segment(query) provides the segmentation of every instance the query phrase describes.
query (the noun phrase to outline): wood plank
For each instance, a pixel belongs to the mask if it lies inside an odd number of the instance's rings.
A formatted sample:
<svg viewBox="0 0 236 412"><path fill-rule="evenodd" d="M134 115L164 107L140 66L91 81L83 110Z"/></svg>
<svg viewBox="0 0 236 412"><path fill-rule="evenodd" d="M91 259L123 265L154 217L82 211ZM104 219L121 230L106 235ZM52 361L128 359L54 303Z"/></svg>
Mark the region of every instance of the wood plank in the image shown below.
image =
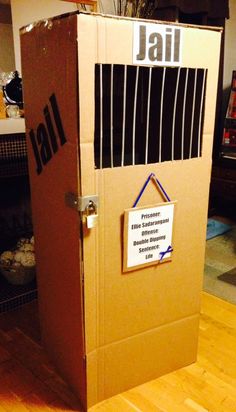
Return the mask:
<svg viewBox="0 0 236 412"><path fill-rule="evenodd" d="M176 388L172 385L167 384L162 378L160 378L145 384L133 389L127 393L122 396L127 397L133 400L134 404L139 399L140 410L143 410L144 400L148 401L154 406L161 409L161 411L170 412L192 412L190 407L184 403L187 397L185 392ZM143 400L140 400L142 396ZM144 410L148 411L148 408Z"/></svg>
<svg viewBox="0 0 236 412"><path fill-rule="evenodd" d="M113 412L117 411L122 412L143 412L133 404L123 395L118 395L116 396L111 398L98 404L93 407L89 409L89 412L98 412L96 411L103 412Z"/></svg>
<svg viewBox="0 0 236 412"><path fill-rule="evenodd" d="M236 306L203 292L202 299L202 310L200 322L198 359L196 363L109 399L91 408L89 412L207 412L236 412ZM9 325L4 319L0 319L0 412L69 412L73 411L82 412L79 402L70 389L59 376L41 346L38 337L38 332L32 333L34 318L32 309L29 309L29 318L22 322L21 316L17 316L21 321L18 325L11 314ZM27 322L29 326L29 333L27 333Z"/></svg>
<svg viewBox="0 0 236 412"><path fill-rule="evenodd" d="M197 365L194 365L175 372L170 376L167 376L162 378L167 384L174 385L176 389L182 390L198 405L207 410L218 412L224 412L225 410L235 412L236 408L236 392L226 383L203 370L199 369Z"/></svg>

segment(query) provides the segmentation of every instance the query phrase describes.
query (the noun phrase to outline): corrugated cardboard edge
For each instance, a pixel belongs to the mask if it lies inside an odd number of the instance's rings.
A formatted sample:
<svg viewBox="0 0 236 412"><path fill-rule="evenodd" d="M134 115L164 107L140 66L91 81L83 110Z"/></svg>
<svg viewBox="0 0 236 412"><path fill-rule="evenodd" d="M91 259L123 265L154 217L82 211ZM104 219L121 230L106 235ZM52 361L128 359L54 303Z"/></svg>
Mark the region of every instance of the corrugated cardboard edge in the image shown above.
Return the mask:
<svg viewBox="0 0 236 412"><path fill-rule="evenodd" d="M150 19L134 18L123 16L114 15L101 13L93 13L82 11L84 12L78 11L70 12L46 19L39 20L31 23L27 25L20 28L20 34L31 31L35 26L39 26L41 25L46 26L52 24L54 20L63 19L69 16L78 14L82 14L89 15L97 17L98 16L102 16L102 17L116 20L137 21L146 23L150 23L166 25L183 27L188 28L198 28L201 30L207 30L223 32L224 28L223 27L211 26L188 24L183 23L166 21Z"/></svg>
<svg viewBox="0 0 236 412"><path fill-rule="evenodd" d="M69 16L68 20L64 19L51 26L51 30L46 29L50 26L35 26L35 30L25 33L21 38L22 62L26 119L26 129L31 187L31 197L33 213L33 221L36 244L37 274L39 297L39 309L41 326L42 342L64 378L68 381L78 395L85 408L86 404L86 376L84 330L83 284L82 263L82 244L79 215L75 210L66 206L64 199L65 193L69 191L80 195L80 171L78 167L78 136L79 132L78 115L78 100L75 86L74 92L68 93L71 82L71 78L76 79L77 73L77 31L76 16ZM34 155L28 134L32 129L36 134L39 124L45 124L44 109L48 107L52 115L50 104L50 97L53 93L56 98L66 138L66 142L62 147L59 143L58 151L52 155L50 162L43 166L42 173L37 174ZM47 65L45 66L44 51L47 44ZM64 56L64 64L61 64L61 50L65 51ZM35 99L35 90L41 88L38 92ZM54 44L60 44L59 51Z"/></svg>

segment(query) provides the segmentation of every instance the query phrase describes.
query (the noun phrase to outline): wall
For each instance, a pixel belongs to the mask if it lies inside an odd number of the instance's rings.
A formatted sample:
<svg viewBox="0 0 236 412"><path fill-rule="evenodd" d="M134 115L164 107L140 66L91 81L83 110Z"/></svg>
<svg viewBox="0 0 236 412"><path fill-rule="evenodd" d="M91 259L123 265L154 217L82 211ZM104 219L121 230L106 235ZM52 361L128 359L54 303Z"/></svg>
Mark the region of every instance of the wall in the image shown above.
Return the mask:
<svg viewBox="0 0 236 412"><path fill-rule="evenodd" d="M6 71L6 72L15 70L15 66L14 47L13 40L12 25L10 24L6 24L0 23L0 40L1 38L0 47L0 71Z"/></svg>
<svg viewBox="0 0 236 412"><path fill-rule="evenodd" d="M13 27L14 39L15 51L16 69L21 72L20 50L19 29L24 26L35 21L46 18L77 10L77 5L66 1L54 0L11 0L12 15ZM101 12L110 14L114 13L114 5L113 0L102 0L100 3Z"/></svg>
<svg viewBox="0 0 236 412"><path fill-rule="evenodd" d="M13 71L15 68L14 45L13 40L12 23L11 18L11 11L10 6L0 4L0 40L1 38L0 45L0 71Z"/></svg>
<svg viewBox="0 0 236 412"><path fill-rule="evenodd" d="M24 26L32 22L57 15L76 10L76 5L73 3L57 0L17 0L11 0L12 17L13 25L13 33L14 37L15 53L16 69L21 73L20 45L19 33L19 29Z"/></svg>

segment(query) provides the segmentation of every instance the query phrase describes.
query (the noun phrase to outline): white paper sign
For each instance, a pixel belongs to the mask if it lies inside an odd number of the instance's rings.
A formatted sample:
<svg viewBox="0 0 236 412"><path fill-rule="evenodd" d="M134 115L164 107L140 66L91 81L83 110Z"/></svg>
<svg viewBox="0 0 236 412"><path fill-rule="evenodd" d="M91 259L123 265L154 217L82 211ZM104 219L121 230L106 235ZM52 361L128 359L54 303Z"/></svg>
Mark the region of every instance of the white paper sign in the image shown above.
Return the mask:
<svg viewBox="0 0 236 412"><path fill-rule="evenodd" d="M124 241L126 249L124 266L128 270L133 267L163 261L166 259L170 259L173 249L172 244L172 237L174 213L174 203L165 203L154 207L144 208L136 208L126 211L125 222L127 234L127 243Z"/></svg>
<svg viewBox="0 0 236 412"><path fill-rule="evenodd" d="M183 29L180 27L172 25L157 24L140 22L133 22L133 64L139 65L164 66L180 66L182 59L182 45Z"/></svg>

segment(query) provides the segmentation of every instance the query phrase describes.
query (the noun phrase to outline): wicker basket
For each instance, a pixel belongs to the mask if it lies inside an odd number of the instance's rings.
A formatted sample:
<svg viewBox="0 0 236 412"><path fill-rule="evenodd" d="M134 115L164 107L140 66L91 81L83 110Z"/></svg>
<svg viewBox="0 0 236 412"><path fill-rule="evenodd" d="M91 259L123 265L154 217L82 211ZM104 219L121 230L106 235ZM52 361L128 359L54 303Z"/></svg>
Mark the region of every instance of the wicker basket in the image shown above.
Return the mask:
<svg viewBox="0 0 236 412"><path fill-rule="evenodd" d="M13 285L25 285L29 283L34 279L36 274L35 267L36 266L28 267L23 267L22 265L16 268L11 266L6 266L0 265L0 270L2 274L9 283Z"/></svg>

